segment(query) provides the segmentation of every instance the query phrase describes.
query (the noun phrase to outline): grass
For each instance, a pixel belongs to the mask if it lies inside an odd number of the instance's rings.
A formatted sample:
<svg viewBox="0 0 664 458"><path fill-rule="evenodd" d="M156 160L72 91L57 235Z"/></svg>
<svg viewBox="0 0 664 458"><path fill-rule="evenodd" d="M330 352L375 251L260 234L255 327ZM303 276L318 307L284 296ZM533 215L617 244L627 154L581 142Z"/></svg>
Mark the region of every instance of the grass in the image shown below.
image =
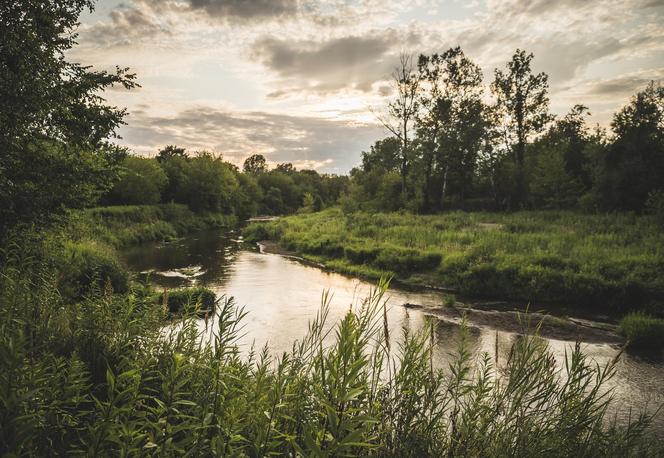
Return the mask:
<svg viewBox="0 0 664 458"><path fill-rule="evenodd" d="M561 211L519 212L511 214L453 212L441 215L415 215L402 213L374 214L364 213L344 214L338 209L330 209L319 213L298 215L271 222L251 225L244 230L247 240L272 239L284 247L340 271L370 278L391 275L404 282L448 287L466 295L525 301L556 302L616 314L644 308L656 313L664 314L664 233L654 218L629 214L589 215Z"/></svg>
<svg viewBox="0 0 664 458"><path fill-rule="evenodd" d="M91 239L117 248L152 241L157 241L173 239L188 233L206 229L234 227L239 222L236 216L213 213L205 214L194 213L186 205L176 204L162 204L160 205L125 206L97 207L74 214L70 219L70 226L66 229L68 234L80 233Z"/></svg>
<svg viewBox="0 0 664 458"><path fill-rule="evenodd" d="M189 307L193 307L197 313L210 314L214 312L216 300L216 294L211 290L204 287L192 287L188 288L181 288L165 291L156 295L155 300L158 304L163 304L168 308L170 315L181 315L187 313Z"/></svg>
<svg viewBox="0 0 664 458"><path fill-rule="evenodd" d="M664 319L656 318L641 312L632 312L620 320L620 330L627 339L628 345L633 348L644 351L648 351L656 354L661 352L664 347Z"/></svg>

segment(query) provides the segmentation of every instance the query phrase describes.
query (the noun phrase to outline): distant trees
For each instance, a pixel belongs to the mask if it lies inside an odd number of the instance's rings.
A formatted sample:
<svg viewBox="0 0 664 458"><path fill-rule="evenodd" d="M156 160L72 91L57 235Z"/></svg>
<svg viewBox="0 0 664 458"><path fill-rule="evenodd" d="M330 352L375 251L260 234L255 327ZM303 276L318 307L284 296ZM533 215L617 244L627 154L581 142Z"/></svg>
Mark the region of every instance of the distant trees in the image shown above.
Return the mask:
<svg viewBox="0 0 664 458"><path fill-rule="evenodd" d="M517 48L504 70L497 70L490 86L492 98L487 97L480 69L457 46L440 54L420 55L416 71L403 58L398 68L396 97L388 102L389 116L381 120L393 136L375 142L368 152L363 152L361 165L351 171L351 182L342 201L344 209L394 210L401 208L424 212L438 211L447 208L485 209L564 208L627 210L659 212L664 183L664 90L661 85L653 83L633 97L631 103L615 114L610 135L599 128L592 130L586 124L588 108L580 104L574 105L567 115L557 118L549 114L548 77L543 73L535 73L531 67L533 55ZM396 185L397 177L401 184L399 193Z"/></svg>
<svg viewBox="0 0 664 458"><path fill-rule="evenodd" d="M157 162L151 159L133 156L128 156L123 161L120 173L120 178L111 189L109 198L111 202L118 202L126 204L155 204L161 201L162 192L168 181L167 175Z"/></svg>
<svg viewBox="0 0 664 458"><path fill-rule="evenodd" d="M185 204L197 212L215 212L232 213L244 219L259 214L278 214L293 213L304 207L309 211L317 211L327 206L335 204L342 193L346 191L350 179L334 175L321 175L312 170L298 170L289 163L280 164L272 171L267 170L265 158L260 155L250 156L244 163L243 172L220 156L207 152L188 153L182 148L170 145L160 150L154 159L130 156L123 161L120 176L110 191L106 193L101 202L105 204L153 204L161 202L173 202Z"/></svg>
<svg viewBox="0 0 664 458"><path fill-rule="evenodd" d="M659 84L651 83L648 87L636 94L628 105L615 114L611 126L615 139L606 149L602 169L598 177L596 191L602 201L602 206L623 209L642 209L651 192L664 189L664 87Z"/></svg>

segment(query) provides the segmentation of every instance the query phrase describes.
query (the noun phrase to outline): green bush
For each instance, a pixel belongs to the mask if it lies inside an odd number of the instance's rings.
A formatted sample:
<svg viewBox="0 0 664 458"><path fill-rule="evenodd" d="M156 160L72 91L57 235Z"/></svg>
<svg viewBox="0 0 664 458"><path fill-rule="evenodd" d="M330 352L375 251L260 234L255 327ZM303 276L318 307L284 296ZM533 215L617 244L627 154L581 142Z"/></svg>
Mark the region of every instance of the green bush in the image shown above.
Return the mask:
<svg viewBox="0 0 664 458"><path fill-rule="evenodd" d="M63 297L67 300L79 300L88 295L103 291L108 287L112 288L112 292L123 293L128 290L128 272L121 264L116 255L111 249L92 242L84 242L78 243L70 242L65 244L63 252L56 261L58 265L59 273L58 287Z"/></svg>
<svg viewBox="0 0 664 458"><path fill-rule="evenodd" d="M181 314L187 310L195 308L194 306L199 307L201 312L213 312L215 308L216 296L214 292L207 288L201 287L192 287L190 288L182 288L166 291L158 295L156 299L162 305L165 301L169 311L173 315Z"/></svg>
<svg viewBox="0 0 664 458"><path fill-rule="evenodd" d="M421 252L417 250L392 248L383 248L379 253L374 262L377 267L387 270L392 270L401 273L417 272L435 268L440 264L442 257L439 253Z"/></svg>
<svg viewBox="0 0 664 458"><path fill-rule="evenodd" d="M656 353L661 352L664 347L664 319L656 318L641 312L632 312L624 317L620 322L620 329L622 333L627 339L629 346L635 349L648 351Z"/></svg>
<svg viewBox="0 0 664 458"><path fill-rule="evenodd" d="M356 264L367 264L372 262L376 259L380 252L379 248L353 247L346 247L344 251L345 258L352 262Z"/></svg>

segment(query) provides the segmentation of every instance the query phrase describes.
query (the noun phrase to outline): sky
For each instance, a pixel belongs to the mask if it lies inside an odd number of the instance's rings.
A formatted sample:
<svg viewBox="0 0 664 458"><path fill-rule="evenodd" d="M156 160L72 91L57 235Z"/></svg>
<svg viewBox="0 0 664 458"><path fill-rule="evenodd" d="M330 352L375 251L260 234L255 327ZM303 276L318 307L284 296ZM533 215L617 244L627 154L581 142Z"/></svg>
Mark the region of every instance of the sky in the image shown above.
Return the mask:
<svg viewBox="0 0 664 458"><path fill-rule="evenodd" d="M389 101L389 77L401 53L440 53L457 45L482 68L487 87L493 79L494 69L504 67L517 47L534 53L533 70L549 74L551 111L562 116L577 102L590 107L590 123L608 126L614 112L629 102L629 97L652 81L664 80L664 0L322 0L99 0L94 12L82 15L77 46L69 55L74 60L97 69L132 68L141 87L133 90L112 89L104 95L111 104L127 108L126 126L120 127L118 143L141 155L152 156L165 145L173 144L192 150L210 150L239 165L251 154L263 154L270 165L289 161L298 168L312 168L325 173L346 173L360 162L361 152L388 133L375 118Z"/></svg>

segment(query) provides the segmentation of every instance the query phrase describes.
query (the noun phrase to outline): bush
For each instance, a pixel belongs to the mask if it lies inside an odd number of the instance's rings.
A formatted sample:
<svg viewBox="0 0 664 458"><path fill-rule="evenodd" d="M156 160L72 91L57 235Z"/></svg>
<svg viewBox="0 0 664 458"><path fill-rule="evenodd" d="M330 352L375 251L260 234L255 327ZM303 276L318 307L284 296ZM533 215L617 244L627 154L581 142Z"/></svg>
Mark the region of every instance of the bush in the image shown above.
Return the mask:
<svg viewBox="0 0 664 458"><path fill-rule="evenodd" d="M350 261L356 264L366 264L370 263L375 260L380 252L379 248L353 247L346 247L344 251L345 257Z"/></svg>
<svg viewBox="0 0 664 458"><path fill-rule="evenodd" d="M409 273L423 271L435 268L439 265L442 259L441 255L437 253L427 252L422 252L415 250L392 248L385 248L380 251L374 263L376 266L386 270L390 270L402 273Z"/></svg>
<svg viewBox="0 0 664 458"><path fill-rule="evenodd" d="M620 322L620 329L623 335L627 338L628 346L635 349L648 351L656 353L661 351L664 347L664 319L656 318L641 312L632 312L624 317Z"/></svg>
<svg viewBox="0 0 664 458"><path fill-rule="evenodd" d="M165 300L170 314L175 315L181 314L191 309L196 305L200 310L200 312L213 312L215 308L216 296L214 292L209 289L202 287L194 287L190 288L182 288L165 291L157 296L156 300L163 305Z"/></svg>
<svg viewBox="0 0 664 458"><path fill-rule="evenodd" d="M79 300L88 295L103 291L110 286L113 292L122 293L128 291L128 272L121 264L116 255L111 249L92 242L67 242L59 259L56 260L60 274L58 282L58 288L62 296L67 300Z"/></svg>

